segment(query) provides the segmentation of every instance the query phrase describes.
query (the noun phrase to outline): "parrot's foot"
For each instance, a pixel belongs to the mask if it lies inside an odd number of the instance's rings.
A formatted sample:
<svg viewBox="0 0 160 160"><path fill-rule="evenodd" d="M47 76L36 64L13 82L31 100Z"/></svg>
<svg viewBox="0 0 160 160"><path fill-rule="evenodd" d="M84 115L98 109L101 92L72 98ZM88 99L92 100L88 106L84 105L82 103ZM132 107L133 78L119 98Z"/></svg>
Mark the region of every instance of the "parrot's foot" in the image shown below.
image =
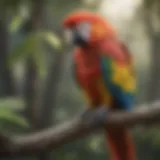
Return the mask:
<svg viewBox="0 0 160 160"><path fill-rule="evenodd" d="M82 112L80 115L81 119L87 119L88 115L95 109L91 109L89 108L83 111Z"/></svg>
<svg viewBox="0 0 160 160"><path fill-rule="evenodd" d="M105 120L107 119L108 111L109 111L107 106L105 105L100 106L100 109L97 110L96 113L95 117L99 122L101 125L105 125Z"/></svg>
<svg viewBox="0 0 160 160"><path fill-rule="evenodd" d="M105 125L105 119L107 118L108 110L106 106L107 105L102 105L104 106L96 107L98 108L88 109L82 112L80 116L83 124L86 125L97 125L97 126L101 125Z"/></svg>

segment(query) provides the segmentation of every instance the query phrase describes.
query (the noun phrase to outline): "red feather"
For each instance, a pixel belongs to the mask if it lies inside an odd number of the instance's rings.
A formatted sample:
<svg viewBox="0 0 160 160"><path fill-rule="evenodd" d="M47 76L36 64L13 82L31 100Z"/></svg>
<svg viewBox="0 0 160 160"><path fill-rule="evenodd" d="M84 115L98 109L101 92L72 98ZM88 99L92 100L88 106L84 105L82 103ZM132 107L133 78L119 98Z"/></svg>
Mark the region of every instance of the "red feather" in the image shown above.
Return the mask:
<svg viewBox="0 0 160 160"><path fill-rule="evenodd" d="M134 147L132 139L130 136L130 133L125 129L119 128L113 129L109 128L111 129L107 129L106 137L108 137L109 146L111 151L110 154L111 160L136 160Z"/></svg>
<svg viewBox="0 0 160 160"><path fill-rule="evenodd" d="M92 101L93 106L101 105L103 103L101 97L102 99L101 94L98 89L95 82L101 75L99 64L99 57L103 52L104 51L110 56L115 58L120 62L128 62L125 60L129 60L128 54L124 54L124 52L119 43L113 40L109 39L110 40L103 41L103 43L100 43L99 47L101 47L99 49L91 47L81 48L76 49L75 53L74 54L74 62L76 65L76 75L78 82L83 89L87 92L89 97ZM107 129L106 138L106 140L107 138L109 143L111 156L111 160L136 160L135 155L134 146L129 133L127 129L123 129L119 128L120 129ZM116 108L116 104L115 106L112 106L112 108Z"/></svg>
<svg viewBox="0 0 160 160"><path fill-rule="evenodd" d="M74 54L75 74L77 80L80 85L87 93L89 97L92 101L92 105L95 106L99 105L103 105L102 94L99 89L96 83L99 78L102 77L99 62L100 56L104 55L109 57L113 57L116 61L123 65L131 61L131 57L128 50L126 46L117 40L115 32L113 28L105 19L98 15L93 13L83 11L81 12L76 12L71 14L65 18L64 23L64 27L72 28L78 23L82 21L86 21L91 22L93 26L91 43L88 43L88 46L83 48L77 48ZM109 143L111 156L111 160L136 160L134 146L129 133L126 128L120 128L114 129L110 128L106 130L107 132L105 136ZM112 109L115 109L118 105L112 104ZM95 31L105 31L103 32L97 32ZM112 103L116 103L113 100Z"/></svg>

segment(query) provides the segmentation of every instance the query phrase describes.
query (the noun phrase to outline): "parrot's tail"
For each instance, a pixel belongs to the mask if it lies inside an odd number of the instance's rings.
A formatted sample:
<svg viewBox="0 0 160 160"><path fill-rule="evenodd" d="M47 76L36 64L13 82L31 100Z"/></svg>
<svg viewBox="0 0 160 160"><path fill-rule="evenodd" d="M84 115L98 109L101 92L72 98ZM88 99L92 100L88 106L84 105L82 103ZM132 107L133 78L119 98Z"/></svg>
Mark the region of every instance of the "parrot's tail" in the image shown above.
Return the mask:
<svg viewBox="0 0 160 160"><path fill-rule="evenodd" d="M106 136L108 139L110 150L110 154L111 160L136 160L136 156L133 141L132 143L132 138L131 138L128 130L123 128L123 129L118 128L114 129L112 128L108 128L107 131Z"/></svg>

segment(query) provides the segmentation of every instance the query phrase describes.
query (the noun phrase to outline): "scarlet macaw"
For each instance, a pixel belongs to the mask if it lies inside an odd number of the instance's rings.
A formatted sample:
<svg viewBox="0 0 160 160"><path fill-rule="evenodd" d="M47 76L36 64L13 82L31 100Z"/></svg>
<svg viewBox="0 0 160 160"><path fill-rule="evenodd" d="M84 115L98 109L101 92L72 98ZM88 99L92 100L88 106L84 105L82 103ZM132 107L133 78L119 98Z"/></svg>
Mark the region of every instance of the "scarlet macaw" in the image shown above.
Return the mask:
<svg viewBox="0 0 160 160"><path fill-rule="evenodd" d="M78 11L70 14L65 18L63 24L64 28L70 31L72 40L75 46L75 49L73 55L74 71L76 79L79 85L88 98L89 106L93 108L106 105L111 110L123 110L128 111L132 110L134 102L136 87L136 79L134 71L133 62L132 57L127 47L119 40L117 35L115 31L105 18L97 14L91 12L85 11ZM106 132L105 134L108 139L110 150L110 154L111 160L136 160L135 148L131 137L129 131L125 128L113 128L109 127L111 128L106 128Z"/></svg>

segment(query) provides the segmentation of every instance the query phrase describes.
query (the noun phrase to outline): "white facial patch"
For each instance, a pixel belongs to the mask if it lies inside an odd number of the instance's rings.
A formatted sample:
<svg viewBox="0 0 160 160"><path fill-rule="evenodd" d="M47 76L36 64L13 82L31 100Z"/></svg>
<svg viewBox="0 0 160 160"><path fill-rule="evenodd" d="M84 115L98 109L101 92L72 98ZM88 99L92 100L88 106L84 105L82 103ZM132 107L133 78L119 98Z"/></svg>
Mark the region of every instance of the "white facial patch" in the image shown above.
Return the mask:
<svg viewBox="0 0 160 160"><path fill-rule="evenodd" d="M91 28L91 24L88 22L84 22L86 21L82 22L81 22L77 24L76 29L81 37L86 41L88 41L90 37L90 33L91 29L89 28Z"/></svg>

